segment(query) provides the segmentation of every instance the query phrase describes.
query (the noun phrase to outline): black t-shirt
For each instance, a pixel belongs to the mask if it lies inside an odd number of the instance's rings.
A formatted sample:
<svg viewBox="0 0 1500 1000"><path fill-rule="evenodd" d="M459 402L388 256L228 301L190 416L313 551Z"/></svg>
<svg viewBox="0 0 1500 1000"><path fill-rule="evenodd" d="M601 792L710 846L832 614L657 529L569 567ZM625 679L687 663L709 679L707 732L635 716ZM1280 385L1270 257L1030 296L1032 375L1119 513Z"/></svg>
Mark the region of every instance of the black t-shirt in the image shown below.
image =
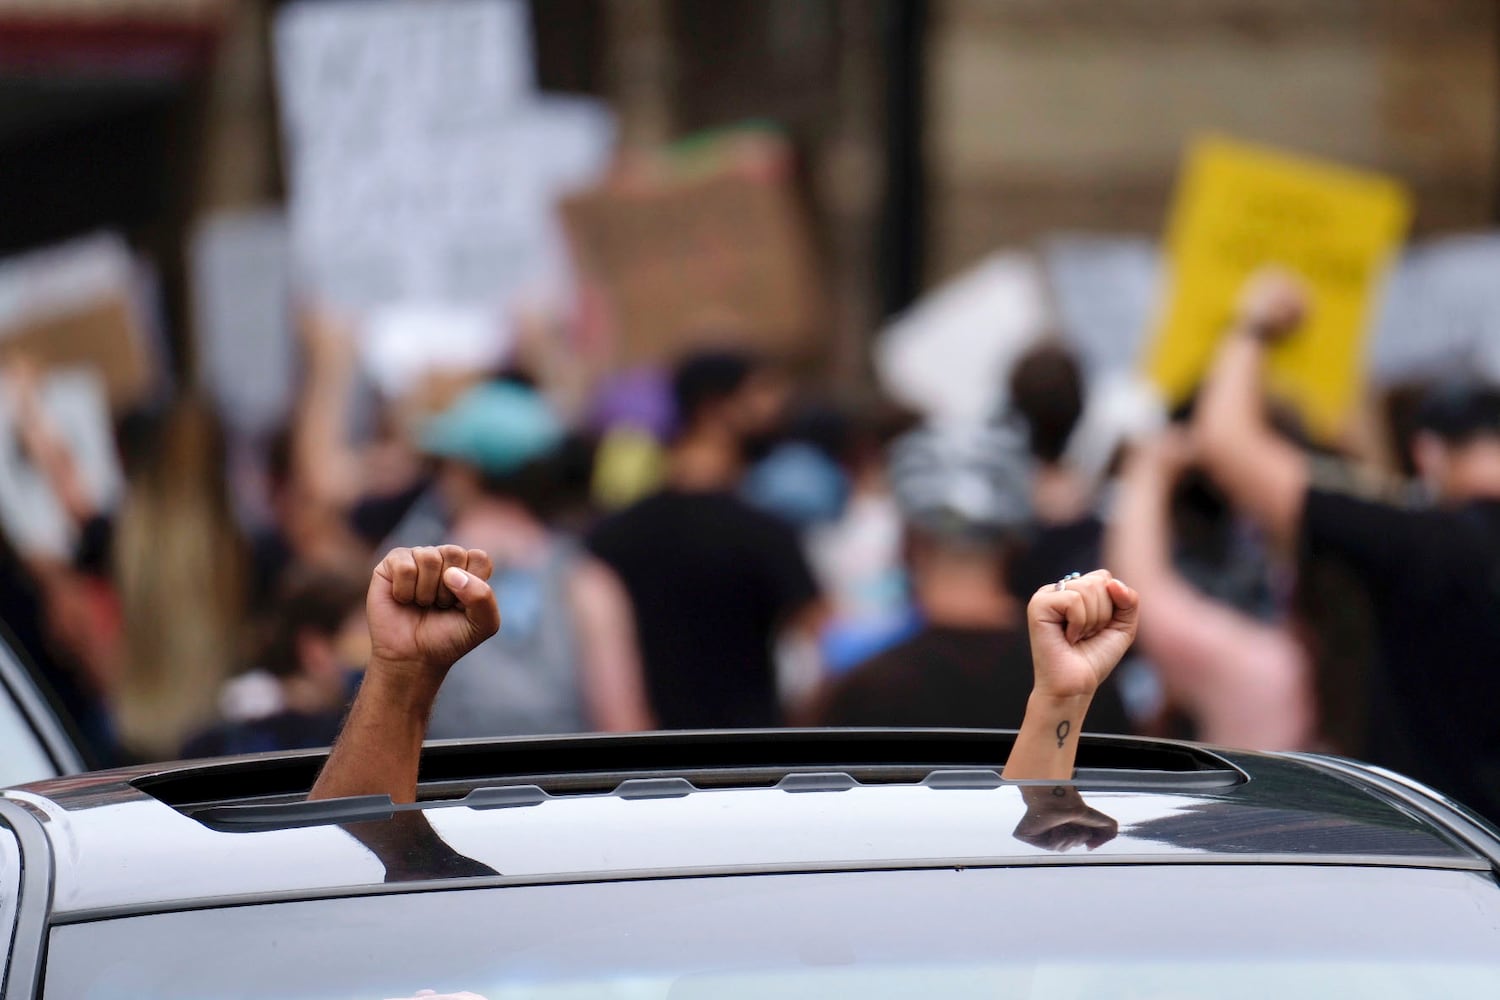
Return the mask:
<svg viewBox="0 0 1500 1000"><path fill-rule="evenodd" d="M772 649L779 628L816 598L817 588L795 533L788 526L730 494L667 490L652 496L604 521L588 540L591 550L620 576L633 604L650 702L662 728L757 727L780 723Z"/></svg>
<svg viewBox="0 0 1500 1000"><path fill-rule="evenodd" d="M1033 674L1028 640L1023 632L1005 629L933 627L859 665L832 689L822 706L818 721L823 725L999 728L1019 728L1032 686ZM1108 683L1097 693L1084 725L1088 732L1127 733L1131 728L1114 686Z"/></svg>
<svg viewBox="0 0 1500 1000"><path fill-rule="evenodd" d="M1309 555L1329 554L1344 561L1364 581L1376 620L1378 647L1375 676L1371 677L1369 738L1366 754L1372 762L1403 771L1474 808L1492 820L1500 820L1500 728L1494 717L1500 698L1500 502L1475 503L1453 510L1412 510L1314 488L1308 491L1303 516L1303 539Z"/></svg>

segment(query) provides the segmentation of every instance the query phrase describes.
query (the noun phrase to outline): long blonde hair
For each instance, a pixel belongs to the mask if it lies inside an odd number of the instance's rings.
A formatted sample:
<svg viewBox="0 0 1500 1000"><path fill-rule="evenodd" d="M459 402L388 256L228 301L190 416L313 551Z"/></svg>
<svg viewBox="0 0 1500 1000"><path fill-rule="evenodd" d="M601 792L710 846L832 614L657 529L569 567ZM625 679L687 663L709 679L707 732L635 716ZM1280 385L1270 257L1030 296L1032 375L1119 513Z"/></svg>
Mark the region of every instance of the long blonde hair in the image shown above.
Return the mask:
<svg viewBox="0 0 1500 1000"><path fill-rule="evenodd" d="M229 506L223 434L213 413L201 398L186 396L173 405L133 472L117 526L115 568L124 620L126 662L113 706L121 743L132 756L160 760L176 756L185 738L214 718L218 690L238 658L244 612L245 550Z"/></svg>

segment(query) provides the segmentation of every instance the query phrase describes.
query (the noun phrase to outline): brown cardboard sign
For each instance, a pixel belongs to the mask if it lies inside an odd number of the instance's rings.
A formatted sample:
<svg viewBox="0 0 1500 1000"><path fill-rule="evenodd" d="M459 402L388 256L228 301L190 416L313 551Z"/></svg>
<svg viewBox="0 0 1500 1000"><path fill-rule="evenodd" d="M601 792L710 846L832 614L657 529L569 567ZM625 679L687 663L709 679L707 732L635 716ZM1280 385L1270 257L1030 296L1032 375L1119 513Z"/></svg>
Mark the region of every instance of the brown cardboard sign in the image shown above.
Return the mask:
<svg viewBox="0 0 1500 1000"><path fill-rule="evenodd" d="M111 408L117 411L140 401L151 388L153 368L137 302L133 264L129 249L117 236L100 234L0 261L0 363L23 356L44 368L86 367L96 372L103 382Z"/></svg>
<svg viewBox="0 0 1500 1000"><path fill-rule="evenodd" d="M731 163L708 173L682 177L668 175L611 184L564 200L563 215L581 277L599 290L608 310L616 363L664 361L699 342L706 333L729 337L777 356L795 358L810 354L825 310L806 223L785 169L750 169Z"/></svg>

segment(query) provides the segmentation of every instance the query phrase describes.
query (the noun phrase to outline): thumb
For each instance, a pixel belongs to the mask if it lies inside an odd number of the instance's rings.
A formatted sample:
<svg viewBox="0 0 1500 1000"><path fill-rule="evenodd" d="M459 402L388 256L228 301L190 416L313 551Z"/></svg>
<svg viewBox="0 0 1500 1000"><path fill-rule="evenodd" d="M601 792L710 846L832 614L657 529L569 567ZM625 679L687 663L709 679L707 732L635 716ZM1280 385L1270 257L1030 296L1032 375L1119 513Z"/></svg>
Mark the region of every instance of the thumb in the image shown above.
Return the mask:
<svg viewBox="0 0 1500 1000"><path fill-rule="evenodd" d="M443 574L443 583L452 593L463 610L477 643L495 634L500 627L500 616L497 602L489 585L478 577L451 565Z"/></svg>
<svg viewBox="0 0 1500 1000"><path fill-rule="evenodd" d="M1111 579L1106 586L1114 608L1112 617L1114 626L1133 635L1137 626L1139 610L1139 594L1121 581L1117 579Z"/></svg>

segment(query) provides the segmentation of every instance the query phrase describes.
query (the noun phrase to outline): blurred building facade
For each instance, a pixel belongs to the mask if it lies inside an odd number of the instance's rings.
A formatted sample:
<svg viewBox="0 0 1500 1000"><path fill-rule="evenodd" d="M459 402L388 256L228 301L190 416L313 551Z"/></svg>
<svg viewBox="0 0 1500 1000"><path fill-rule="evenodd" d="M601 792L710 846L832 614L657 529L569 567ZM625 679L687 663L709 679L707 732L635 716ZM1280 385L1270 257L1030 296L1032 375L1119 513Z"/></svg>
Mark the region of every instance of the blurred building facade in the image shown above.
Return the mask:
<svg viewBox="0 0 1500 1000"><path fill-rule="evenodd" d="M784 125L801 152L802 184L835 307L825 360L838 381L862 379L868 333L922 288L957 272L989 252L1061 229L1159 233L1184 140L1208 128L1398 174L1417 192L1417 233L1477 227L1495 221L1500 180L1500 10L1489 0L706 0L534 0L533 23L542 86L610 97L627 146L648 147L705 128L758 118ZM272 202L284 196L268 37L278 0L100 0L88 3L13 0L0 6L0 140L0 199L12 221L0 248L10 252L100 227L120 228L156 262L179 374L192 370L189 293L181 262L188 228L206 211Z"/></svg>

